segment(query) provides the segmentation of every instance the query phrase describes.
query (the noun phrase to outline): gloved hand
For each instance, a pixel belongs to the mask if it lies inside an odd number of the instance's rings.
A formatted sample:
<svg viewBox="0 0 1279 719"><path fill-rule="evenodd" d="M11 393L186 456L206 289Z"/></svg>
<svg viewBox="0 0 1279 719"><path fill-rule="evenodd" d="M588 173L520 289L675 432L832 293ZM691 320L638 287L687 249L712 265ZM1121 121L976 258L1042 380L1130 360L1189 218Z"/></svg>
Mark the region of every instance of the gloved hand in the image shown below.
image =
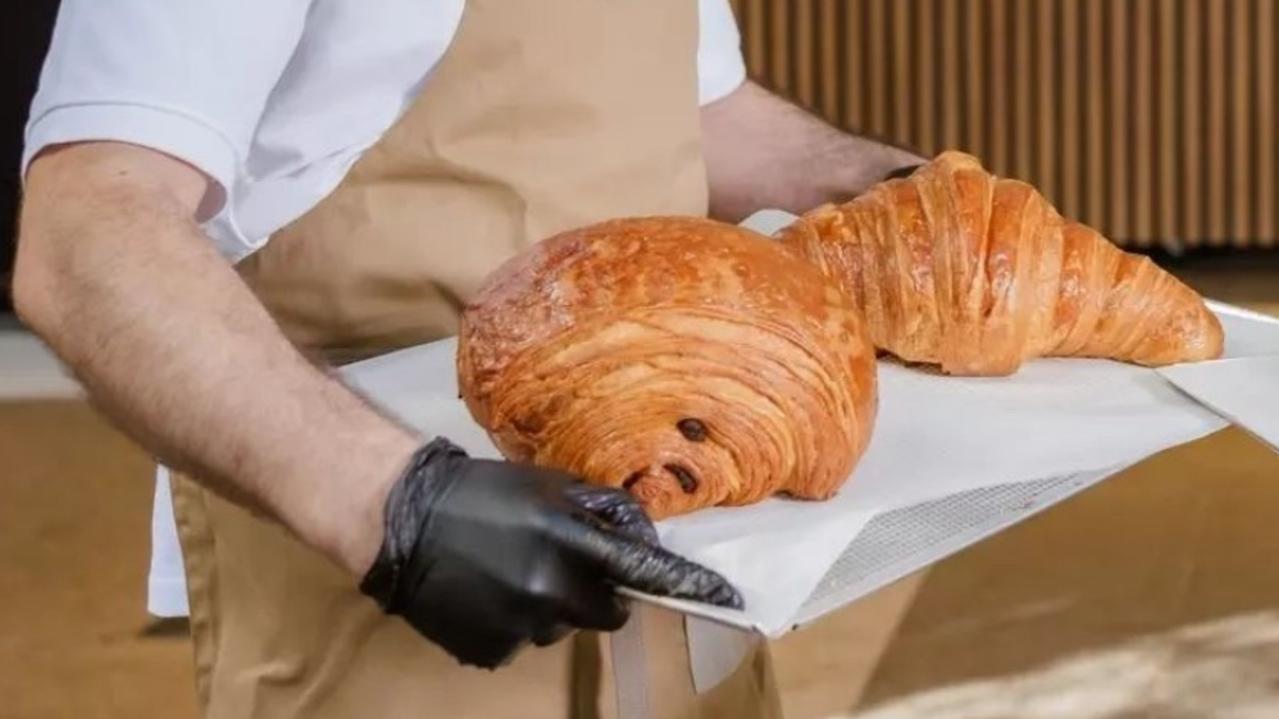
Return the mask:
<svg viewBox="0 0 1279 719"><path fill-rule="evenodd" d="M525 644L549 645L575 628L614 630L625 624L629 609L613 587L623 585L651 593L740 608L743 599L720 575L660 548L652 524L627 492L589 485L565 473L505 462L472 459L462 450L441 437L423 447L391 490L386 503L384 540L378 555L361 584L361 590L463 663L493 668L507 661Z"/></svg>

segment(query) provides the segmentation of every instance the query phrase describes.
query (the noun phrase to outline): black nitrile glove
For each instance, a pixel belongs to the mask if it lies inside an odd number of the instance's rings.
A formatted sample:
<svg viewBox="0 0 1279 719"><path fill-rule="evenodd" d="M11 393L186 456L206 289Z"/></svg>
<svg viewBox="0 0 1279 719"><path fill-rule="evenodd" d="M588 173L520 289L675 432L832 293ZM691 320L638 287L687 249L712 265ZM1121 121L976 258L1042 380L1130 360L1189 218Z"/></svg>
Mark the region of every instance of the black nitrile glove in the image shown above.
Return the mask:
<svg viewBox="0 0 1279 719"><path fill-rule="evenodd" d="M378 555L361 584L362 591L376 600L387 613L404 617L421 634L443 647L463 663L493 668L507 661L525 644L549 645L575 628L614 630L625 624L629 609L613 588L620 585L651 593L740 608L743 600L734 588L718 574L659 548L652 524L627 492L588 485L565 473L505 462L472 459L462 450L441 437L424 446L389 494L386 505L384 541Z"/></svg>

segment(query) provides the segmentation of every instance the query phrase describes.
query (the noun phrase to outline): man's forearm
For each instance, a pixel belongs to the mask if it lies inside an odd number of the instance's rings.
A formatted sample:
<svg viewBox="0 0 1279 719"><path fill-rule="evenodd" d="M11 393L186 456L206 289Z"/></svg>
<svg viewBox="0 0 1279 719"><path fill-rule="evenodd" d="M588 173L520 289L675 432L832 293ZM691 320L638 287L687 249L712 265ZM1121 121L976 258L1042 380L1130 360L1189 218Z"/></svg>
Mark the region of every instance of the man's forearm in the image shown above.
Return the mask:
<svg viewBox="0 0 1279 719"><path fill-rule="evenodd" d="M748 81L732 94L702 108L703 143L710 190L710 210L713 217L736 222L758 209L769 207L800 213L824 203L846 199L863 191L896 169L923 161L916 153L868 138L859 137L833 127L813 115Z"/></svg>
<svg viewBox="0 0 1279 719"><path fill-rule="evenodd" d="M199 231L191 215L199 199L181 174L158 181L153 174L155 153L118 145L77 146L38 160L29 175L15 277L15 301L20 313L76 373L97 405L140 443L173 467L190 471L222 493L278 518L302 538L355 571L371 561L381 537L381 498L417 443L412 434L376 413L356 395L294 351L262 307Z"/></svg>

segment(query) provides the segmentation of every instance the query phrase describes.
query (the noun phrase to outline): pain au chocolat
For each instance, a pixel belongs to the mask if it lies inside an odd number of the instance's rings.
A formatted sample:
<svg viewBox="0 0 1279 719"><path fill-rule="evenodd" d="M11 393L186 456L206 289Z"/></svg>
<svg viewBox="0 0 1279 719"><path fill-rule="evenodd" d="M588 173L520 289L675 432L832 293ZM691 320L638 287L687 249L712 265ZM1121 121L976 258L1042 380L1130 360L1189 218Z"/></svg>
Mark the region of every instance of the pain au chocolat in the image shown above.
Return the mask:
<svg viewBox="0 0 1279 719"><path fill-rule="evenodd" d="M654 217L610 221L554 236L509 261L490 276L463 313L458 354L459 383L467 407L507 458L570 471L589 482L628 489L655 519L713 506L749 504L781 492L805 499L829 498L848 477L868 442L876 408L875 354L857 309L833 280L774 241L742 228L698 218Z"/></svg>

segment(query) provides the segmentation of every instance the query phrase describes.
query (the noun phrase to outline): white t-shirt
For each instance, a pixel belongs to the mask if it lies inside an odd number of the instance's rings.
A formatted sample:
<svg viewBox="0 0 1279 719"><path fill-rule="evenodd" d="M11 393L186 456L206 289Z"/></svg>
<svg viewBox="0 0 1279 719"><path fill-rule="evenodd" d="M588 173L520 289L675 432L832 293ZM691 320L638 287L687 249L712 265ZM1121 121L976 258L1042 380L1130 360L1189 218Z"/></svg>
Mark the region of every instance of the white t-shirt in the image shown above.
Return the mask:
<svg viewBox="0 0 1279 719"><path fill-rule="evenodd" d="M374 6L360 0L64 0L29 118L22 168L45 145L87 139L127 141L161 150L199 167L217 183L215 215L205 228L224 255L236 261L260 247L270 234L305 212L335 187L351 166L405 110L450 43L460 22L464 0L381 0ZM737 88L746 76L729 0L700 0L700 40L698 63L701 102L707 103Z"/></svg>
<svg viewBox="0 0 1279 719"><path fill-rule="evenodd" d="M304 0L63 0L28 122L22 168L46 145L85 140L116 140L151 147L184 160L206 173L215 184L204 230L226 257L235 262L262 246L271 234L308 210L335 188L353 164L406 109L452 40L461 19L464 0ZM728 94L746 79L739 36L728 0L699 0L700 38L698 55L699 93L703 104ZM167 473L160 468L153 514L153 546L148 607L157 616L182 616L187 610L182 565L169 500Z"/></svg>

